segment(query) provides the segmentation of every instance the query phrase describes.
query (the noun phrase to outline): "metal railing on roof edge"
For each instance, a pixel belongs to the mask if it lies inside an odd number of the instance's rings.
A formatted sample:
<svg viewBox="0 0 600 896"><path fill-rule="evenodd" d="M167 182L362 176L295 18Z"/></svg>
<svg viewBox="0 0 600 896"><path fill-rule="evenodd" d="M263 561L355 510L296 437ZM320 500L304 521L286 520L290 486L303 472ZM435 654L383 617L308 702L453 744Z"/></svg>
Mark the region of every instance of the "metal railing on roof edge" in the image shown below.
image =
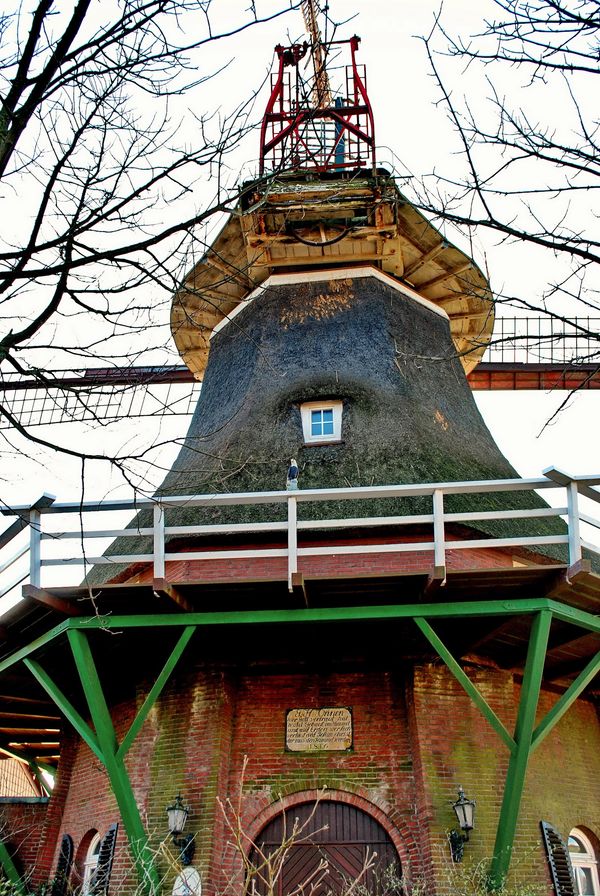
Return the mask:
<svg viewBox="0 0 600 896"><path fill-rule="evenodd" d="M179 560L214 561L255 558L286 558L289 589L302 557L352 554L432 552L436 579L444 581L447 551L516 547L534 548L550 545L567 545L570 568L580 561L584 549L600 557L600 546L581 538L581 522L600 531L600 519L581 512L579 505L580 495L600 504L600 475L572 477L551 467L539 478L471 481L347 488L177 496L109 501L57 503L52 496L45 495L34 504L3 508L1 514L16 518L0 536L0 553L25 529L29 528L29 541L0 565L0 576L14 570L27 554L29 559L29 572L20 571L8 586L0 587L0 599L25 581L42 588L42 570L51 567L83 567L147 563L152 565L154 579L166 579L166 563ZM376 499L430 497L431 513L365 517L349 517L330 519L298 519L298 504L327 501L360 501ZM507 510L447 512L444 506L445 496L538 490L562 489L567 493L565 506ZM308 530L341 530L359 527L393 527L411 525L432 525L433 540L418 542L372 543L298 546L299 533ZM165 523L165 512L170 508L245 506L261 504L287 505L287 519L281 521L170 526ZM567 530L564 534L492 537L466 540L447 540L446 523L474 524L478 521L540 519L565 518ZM134 513L144 509L153 509L153 525L147 527L45 531L42 521L46 515L73 514L124 511ZM254 534L285 531L288 539L285 547L252 547L220 550L180 551L167 550L168 540L176 536ZM96 539L130 538L139 536L152 537L152 553L88 555L85 545ZM57 557L42 557L42 543L47 542L62 546L75 540L78 546L77 554Z"/></svg>

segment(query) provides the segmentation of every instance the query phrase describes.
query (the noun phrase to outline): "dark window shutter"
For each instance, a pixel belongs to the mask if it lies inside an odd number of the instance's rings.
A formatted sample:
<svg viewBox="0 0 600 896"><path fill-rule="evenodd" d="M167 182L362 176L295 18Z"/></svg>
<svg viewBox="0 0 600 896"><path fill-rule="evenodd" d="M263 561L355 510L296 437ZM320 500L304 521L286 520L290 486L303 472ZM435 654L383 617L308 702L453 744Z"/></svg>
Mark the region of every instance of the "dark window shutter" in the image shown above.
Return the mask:
<svg viewBox="0 0 600 896"><path fill-rule="evenodd" d="M50 896L67 896L69 880L73 859L73 841L70 835L66 834L62 836L61 846L54 878L50 892Z"/></svg>
<svg viewBox="0 0 600 896"><path fill-rule="evenodd" d="M549 823L542 821L540 824L547 855L556 896L576 896L577 891L575 887L573 871L568 849L556 829Z"/></svg>
<svg viewBox="0 0 600 896"><path fill-rule="evenodd" d="M91 889L92 896L107 896L109 889L109 884L113 861L118 828L118 824L113 824L107 831L101 842L98 857L98 862L93 877Z"/></svg>

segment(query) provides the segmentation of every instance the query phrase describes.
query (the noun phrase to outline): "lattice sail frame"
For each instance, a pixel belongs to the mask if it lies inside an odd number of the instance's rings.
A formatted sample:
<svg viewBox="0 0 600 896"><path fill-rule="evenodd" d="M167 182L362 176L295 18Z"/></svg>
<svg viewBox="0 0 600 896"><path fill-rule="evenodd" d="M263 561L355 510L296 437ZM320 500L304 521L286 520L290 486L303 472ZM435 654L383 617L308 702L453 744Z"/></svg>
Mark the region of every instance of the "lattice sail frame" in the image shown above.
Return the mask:
<svg viewBox="0 0 600 896"><path fill-rule="evenodd" d="M260 175L266 171L301 170L312 170L320 172L375 168L375 142L373 113L366 87L366 68L356 62L356 54L361 39L356 35L348 40L327 42L321 45L327 55L332 47L345 45L350 48L351 62L345 68L345 95L333 98L333 105L315 104L314 84L307 84L300 72L300 63L309 51L310 45L306 42L285 47L279 45L275 48L278 58L278 72L272 76L272 88L261 126L260 153ZM322 73L316 69L313 79L317 84Z"/></svg>

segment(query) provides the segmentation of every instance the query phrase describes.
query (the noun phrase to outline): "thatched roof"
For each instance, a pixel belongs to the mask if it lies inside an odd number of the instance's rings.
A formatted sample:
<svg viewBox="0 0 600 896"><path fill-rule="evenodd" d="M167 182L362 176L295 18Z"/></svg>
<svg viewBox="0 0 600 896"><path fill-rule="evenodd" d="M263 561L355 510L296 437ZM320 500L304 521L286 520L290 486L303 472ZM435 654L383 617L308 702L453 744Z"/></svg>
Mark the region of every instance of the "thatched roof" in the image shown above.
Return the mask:
<svg viewBox="0 0 600 896"><path fill-rule="evenodd" d="M434 308L413 300L380 274L353 277L323 273L320 280L287 282L274 277L267 289L214 336L202 392L183 448L157 494L170 495L277 490L284 488L289 457L299 459L301 489L510 478L518 476L497 447L478 410L453 345L447 317ZM303 445L300 403L323 398L343 401L342 441L336 445ZM169 512L168 523L176 526L200 522L237 522L280 518L284 508L261 505L204 509L180 508ZM304 517L326 519L336 516L390 515L399 512L430 512L430 499L334 505L323 503L301 508ZM533 492L447 498L448 510L546 506ZM519 521L521 534L549 534L563 526L558 520ZM514 532L514 523L494 520L478 523L476 528L493 536ZM113 545L113 553L128 553L142 548L149 540L126 539Z"/></svg>

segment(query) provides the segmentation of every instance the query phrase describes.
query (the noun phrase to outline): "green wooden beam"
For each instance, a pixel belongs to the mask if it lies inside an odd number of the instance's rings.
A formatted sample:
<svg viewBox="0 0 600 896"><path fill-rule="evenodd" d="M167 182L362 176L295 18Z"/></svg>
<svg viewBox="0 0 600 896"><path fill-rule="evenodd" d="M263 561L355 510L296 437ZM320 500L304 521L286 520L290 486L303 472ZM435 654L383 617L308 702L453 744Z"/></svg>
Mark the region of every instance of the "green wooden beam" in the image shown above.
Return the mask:
<svg viewBox="0 0 600 896"><path fill-rule="evenodd" d="M535 614L548 609L555 616L560 612L572 623L600 633L600 618L581 610L565 606L547 598L536 599L469 601L428 604L405 604L347 607L329 607L296 609L202 612L170 614L157 614L79 618L72 618L67 621L68 630L121 629L140 627L180 627L188 625L241 625L366 620L420 618L460 618Z"/></svg>
<svg viewBox="0 0 600 896"><path fill-rule="evenodd" d="M553 617L560 621L574 624L595 633L600 633L600 617L556 601L550 601Z"/></svg>
<svg viewBox="0 0 600 896"><path fill-rule="evenodd" d="M567 711L573 703L600 670L600 650L586 666L536 728L532 738L531 751L535 750Z"/></svg>
<svg viewBox="0 0 600 896"><path fill-rule="evenodd" d="M122 629L140 627L179 627L187 625L245 625L366 620L404 619L417 617L440 618L521 615L551 608L549 599L537 599L508 601L504 600L441 603L429 604L405 604L343 607L329 607L271 610L228 611L183 613L174 614L116 615L99 618L73 618L68 621L69 630L112 629Z"/></svg>
<svg viewBox="0 0 600 896"><path fill-rule="evenodd" d="M90 748L101 762L103 762L103 754L96 735L49 675L37 661L25 657L23 661L25 665L48 694L77 732Z"/></svg>
<svg viewBox="0 0 600 896"><path fill-rule="evenodd" d="M144 722L163 689L182 654L196 630L194 625L185 627L156 681L131 725L117 752L117 757L123 760Z"/></svg>
<svg viewBox="0 0 600 896"><path fill-rule="evenodd" d="M128 774L122 758L118 756L119 746L107 703L101 684L86 633L79 631L69 631L68 636L72 652L93 722L102 754L102 760L108 774L113 792L121 815L142 889L148 893L160 893L160 881L148 843L148 835L144 828Z"/></svg>
<svg viewBox="0 0 600 896"><path fill-rule="evenodd" d="M426 620L416 617L415 622L421 631L474 703L477 708L511 751L517 747L515 741L496 714L491 708L475 685L471 681L458 663Z"/></svg>
<svg viewBox="0 0 600 896"><path fill-rule="evenodd" d="M41 770L45 771L51 775L55 776L57 772L57 765L46 762L36 758L32 759L33 760L28 760L30 764L34 764ZM50 783L46 782L45 787L51 789L49 784Z"/></svg>
<svg viewBox="0 0 600 896"><path fill-rule="evenodd" d="M546 598L531 599L461 602L433 604L415 604L338 608L308 608L297 610L248 611L166 614L153 614L122 616L96 616L67 619L43 635L0 662L0 673L32 654L64 633L72 630L119 629L151 627L180 627L188 625L232 625L290 623L413 618L458 618L521 615L533 614L545 610L551 611L554 617L594 632L600 632L600 618L586 612Z"/></svg>
<svg viewBox="0 0 600 896"><path fill-rule="evenodd" d="M8 880L19 893L24 894L26 893L25 885L3 840L0 837L0 863Z"/></svg>
<svg viewBox="0 0 600 896"><path fill-rule="evenodd" d="M552 612L542 610L533 620L530 636L514 735L516 746L510 756L489 879L490 889L500 890L505 880L510 863L526 773L531 750L531 745L552 617Z"/></svg>
<svg viewBox="0 0 600 896"><path fill-rule="evenodd" d="M24 647L17 650L10 656L0 662L0 673L19 662L26 657L53 641L69 629L69 619L64 619L63 621L46 632L38 638L36 638Z"/></svg>

